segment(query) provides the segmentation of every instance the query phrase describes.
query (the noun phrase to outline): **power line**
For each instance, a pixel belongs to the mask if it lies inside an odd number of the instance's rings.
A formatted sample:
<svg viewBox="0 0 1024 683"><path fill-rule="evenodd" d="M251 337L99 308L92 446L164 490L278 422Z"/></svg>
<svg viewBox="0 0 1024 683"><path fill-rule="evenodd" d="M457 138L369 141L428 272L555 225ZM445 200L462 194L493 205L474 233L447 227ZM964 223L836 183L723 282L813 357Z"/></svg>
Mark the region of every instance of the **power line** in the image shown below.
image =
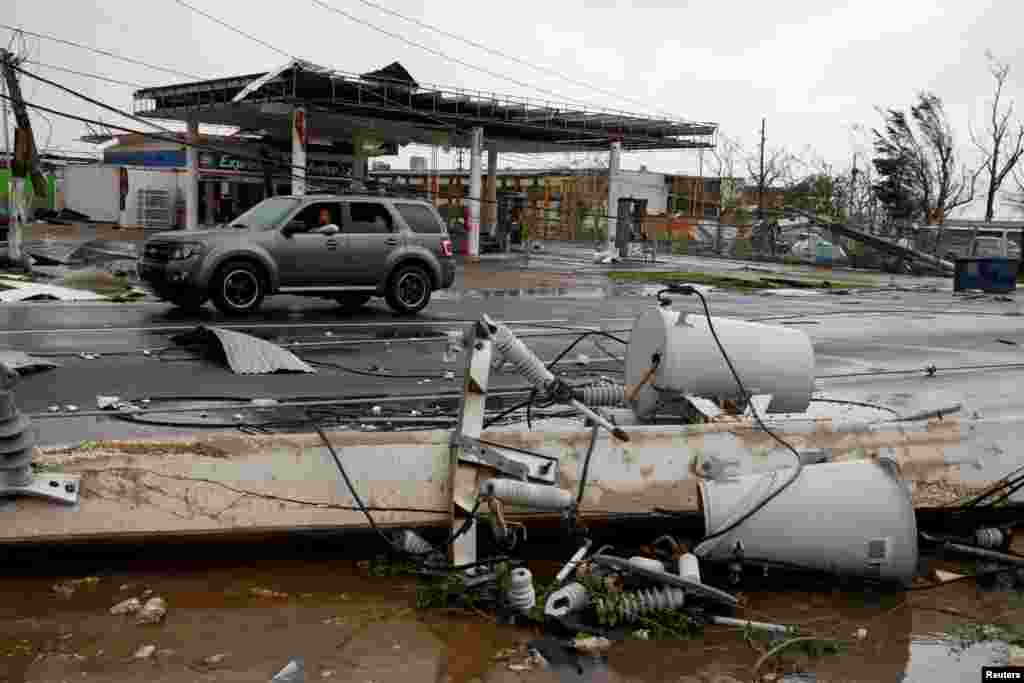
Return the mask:
<svg viewBox="0 0 1024 683"><path fill-rule="evenodd" d="M273 45L254 36L187 3L182 0L175 0L175 2L234 32L258 43L284 56L289 59L295 59L295 56L290 54L285 51L278 48Z"/></svg>
<svg viewBox="0 0 1024 683"><path fill-rule="evenodd" d="M354 22L372 29L380 33L396 39L434 55L468 68L502 80L510 82L533 91L545 93L563 101L575 102L582 105L593 107L593 104L577 99L568 98L561 94L490 70L485 68L449 55L443 52L412 40L400 34L389 31L370 22L359 18L345 11L327 4L321 0L310 0L315 4L327 10L338 14Z"/></svg>
<svg viewBox="0 0 1024 683"><path fill-rule="evenodd" d="M34 60L27 62L36 66L94 79L114 84L127 86L141 89L149 86L132 82L124 81L92 73L78 71L54 65L44 63Z"/></svg>
<svg viewBox="0 0 1024 683"><path fill-rule="evenodd" d="M44 39L89 51L133 64L198 81L204 80L202 77L171 69L150 64L142 61L76 42L30 31L0 23L0 27L15 32L19 32L39 38Z"/></svg>
<svg viewBox="0 0 1024 683"><path fill-rule="evenodd" d="M357 0L363 4L445 36L467 44L489 53L520 64L537 71L550 74L569 82L606 94L642 107L647 107L648 105L610 90L604 89L591 83L566 75L550 67L533 63L523 59L462 36L450 32L425 22L390 9L370 0ZM664 112L656 112L662 115L675 118L675 116Z"/></svg>
<svg viewBox="0 0 1024 683"><path fill-rule="evenodd" d="M181 0L175 1L212 21L267 48L292 60L297 60L298 58L275 46L224 21ZM447 128L458 129L453 126L437 118L428 115L402 103L370 90L365 92L404 109L418 114Z"/></svg>

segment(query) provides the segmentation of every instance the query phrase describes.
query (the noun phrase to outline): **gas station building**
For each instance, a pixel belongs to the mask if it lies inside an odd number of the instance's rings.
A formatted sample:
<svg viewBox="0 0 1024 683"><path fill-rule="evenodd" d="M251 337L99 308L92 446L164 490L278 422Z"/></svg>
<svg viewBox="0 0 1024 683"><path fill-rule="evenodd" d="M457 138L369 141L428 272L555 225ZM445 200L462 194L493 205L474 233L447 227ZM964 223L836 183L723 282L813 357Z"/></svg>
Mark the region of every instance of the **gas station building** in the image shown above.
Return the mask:
<svg viewBox="0 0 1024 683"><path fill-rule="evenodd" d="M105 151L106 163L143 165L184 163L184 228L196 229L203 215L210 216L212 200L228 195L236 206L254 203L268 193L357 190L369 180L369 160L376 156L391 156L407 144L470 148L467 236L468 256L479 256L481 204L495 201L498 153L531 154L610 150L607 207L617 207L620 184L615 182L621 151L713 149L717 124L690 122L532 100L496 94L420 84L397 62L376 71L355 76L296 60L270 72L139 90L134 95L134 114L143 117L184 122L188 129L182 140L196 145L174 149L174 141L124 137ZM237 134L216 139L198 134L200 123L238 128ZM608 244L614 246L618 220L609 215ZM488 212L484 231L494 230L494 212Z"/></svg>

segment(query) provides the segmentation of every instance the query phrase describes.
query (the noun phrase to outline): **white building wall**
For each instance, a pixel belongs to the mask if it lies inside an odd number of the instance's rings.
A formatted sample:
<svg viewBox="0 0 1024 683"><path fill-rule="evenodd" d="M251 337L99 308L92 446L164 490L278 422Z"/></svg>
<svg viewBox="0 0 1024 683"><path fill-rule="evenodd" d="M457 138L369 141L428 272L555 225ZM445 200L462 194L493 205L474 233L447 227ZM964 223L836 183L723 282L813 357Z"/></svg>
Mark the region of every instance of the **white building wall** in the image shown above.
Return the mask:
<svg viewBox="0 0 1024 683"><path fill-rule="evenodd" d="M666 211L668 196L668 188L663 174L640 171L632 171L620 170L616 175L616 191L614 195L620 198L631 197L637 199L647 199L648 214L661 214ZM609 211L613 211L613 207L609 207Z"/></svg>

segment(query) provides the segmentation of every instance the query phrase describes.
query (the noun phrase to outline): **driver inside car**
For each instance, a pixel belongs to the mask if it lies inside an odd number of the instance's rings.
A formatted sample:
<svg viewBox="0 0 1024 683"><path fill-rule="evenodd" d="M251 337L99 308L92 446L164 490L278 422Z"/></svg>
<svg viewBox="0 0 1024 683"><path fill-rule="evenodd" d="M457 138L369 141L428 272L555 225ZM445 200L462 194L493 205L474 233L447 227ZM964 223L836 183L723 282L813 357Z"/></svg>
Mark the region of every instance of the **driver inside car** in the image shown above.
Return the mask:
<svg viewBox="0 0 1024 683"><path fill-rule="evenodd" d="M340 228L333 222L328 208L322 208L319 213L317 227L312 231L316 233L330 234L340 232Z"/></svg>

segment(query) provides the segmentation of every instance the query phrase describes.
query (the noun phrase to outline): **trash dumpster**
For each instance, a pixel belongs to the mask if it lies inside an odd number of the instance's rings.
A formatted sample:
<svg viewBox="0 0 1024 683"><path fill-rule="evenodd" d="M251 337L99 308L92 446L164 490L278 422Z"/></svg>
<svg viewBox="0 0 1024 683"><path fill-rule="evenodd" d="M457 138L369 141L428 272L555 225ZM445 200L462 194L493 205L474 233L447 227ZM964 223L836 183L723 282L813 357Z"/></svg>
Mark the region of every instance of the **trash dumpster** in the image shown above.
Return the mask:
<svg viewBox="0 0 1024 683"><path fill-rule="evenodd" d="M955 264L954 285L954 291L979 290L989 293L1008 293L1016 290L1016 281L1020 260L997 257L988 258L977 258L957 259Z"/></svg>

